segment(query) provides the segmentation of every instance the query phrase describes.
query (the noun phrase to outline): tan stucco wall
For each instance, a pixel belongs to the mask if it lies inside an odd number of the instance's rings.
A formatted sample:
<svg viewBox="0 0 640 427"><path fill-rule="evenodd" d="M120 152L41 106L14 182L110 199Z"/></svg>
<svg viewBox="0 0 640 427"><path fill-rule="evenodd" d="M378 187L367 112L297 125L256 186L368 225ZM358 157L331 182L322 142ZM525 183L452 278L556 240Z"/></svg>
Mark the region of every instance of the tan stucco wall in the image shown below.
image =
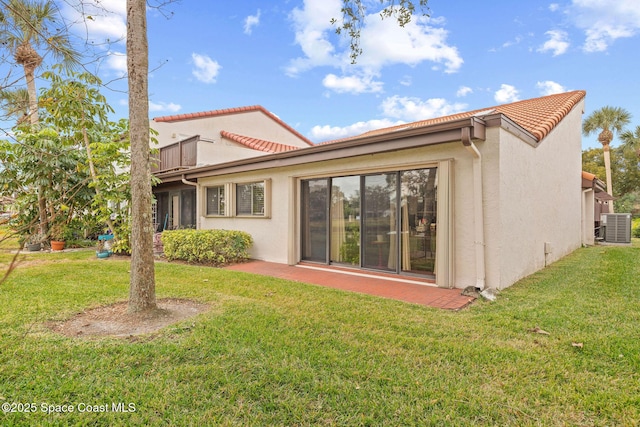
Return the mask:
<svg viewBox="0 0 640 427"><path fill-rule="evenodd" d="M530 146L505 130L501 129L499 156L499 177L488 167L489 179L493 182L499 180L499 194L490 194L499 200L498 214L489 216L487 224L488 236L499 236L496 242L492 239L488 250L491 276L487 278L489 287L504 288L568 254L581 245L581 208L582 204L581 177L581 127L583 103L579 103L550 133L536 148Z"/></svg>
<svg viewBox="0 0 640 427"><path fill-rule="evenodd" d="M252 149L237 143L222 138L218 137L212 141L199 141L197 146L198 166L210 164L223 163L253 157L264 155L268 153Z"/></svg>
<svg viewBox="0 0 640 427"><path fill-rule="evenodd" d="M228 114L203 118L170 122L151 122L151 127L157 131L158 148L174 143L194 135L199 135L204 138L212 139L217 141L221 139L220 132L222 130L242 135L299 147L305 147L310 146L298 136L276 121L259 111L248 111L240 113Z"/></svg>

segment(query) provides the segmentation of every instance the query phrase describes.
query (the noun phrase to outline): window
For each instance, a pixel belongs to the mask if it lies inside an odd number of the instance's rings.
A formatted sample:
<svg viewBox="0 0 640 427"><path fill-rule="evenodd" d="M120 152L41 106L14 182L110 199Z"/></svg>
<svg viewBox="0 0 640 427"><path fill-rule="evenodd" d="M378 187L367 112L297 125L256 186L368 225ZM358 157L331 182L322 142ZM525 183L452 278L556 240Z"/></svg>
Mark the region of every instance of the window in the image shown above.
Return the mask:
<svg viewBox="0 0 640 427"><path fill-rule="evenodd" d="M242 184L236 184L236 215L241 216L266 216L265 207L265 181L257 182Z"/></svg>
<svg viewBox="0 0 640 427"><path fill-rule="evenodd" d="M207 187L206 192L206 215L219 216L225 215L225 190L224 186L217 186L213 187Z"/></svg>

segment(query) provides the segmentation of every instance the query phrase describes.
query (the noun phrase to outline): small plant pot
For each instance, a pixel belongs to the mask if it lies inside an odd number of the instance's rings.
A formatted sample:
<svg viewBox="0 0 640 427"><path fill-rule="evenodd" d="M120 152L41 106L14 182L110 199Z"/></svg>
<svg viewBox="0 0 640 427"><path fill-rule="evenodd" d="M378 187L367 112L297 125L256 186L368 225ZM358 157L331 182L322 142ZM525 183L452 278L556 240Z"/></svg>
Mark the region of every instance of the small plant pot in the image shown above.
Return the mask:
<svg viewBox="0 0 640 427"><path fill-rule="evenodd" d="M59 251L63 250L65 246L65 242L63 241L55 241L53 240L50 242L52 251Z"/></svg>
<svg viewBox="0 0 640 427"><path fill-rule="evenodd" d="M42 244L40 243L32 243L26 245L27 250L31 252L40 251L42 248Z"/></svg>
<svg viewBox="0 0 640 427"><path fill-rule="evenodd" d="M107 258L111 255L110 251L96 251L96 254L97 258Z"/></svg>

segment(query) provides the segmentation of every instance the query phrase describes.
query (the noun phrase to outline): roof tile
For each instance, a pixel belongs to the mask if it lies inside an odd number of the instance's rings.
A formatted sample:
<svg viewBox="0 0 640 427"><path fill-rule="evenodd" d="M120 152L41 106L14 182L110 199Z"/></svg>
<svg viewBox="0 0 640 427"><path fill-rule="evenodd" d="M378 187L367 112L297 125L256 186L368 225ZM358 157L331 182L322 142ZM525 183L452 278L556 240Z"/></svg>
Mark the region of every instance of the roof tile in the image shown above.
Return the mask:
<svg viewBox="0 0 640 427"><path fill-rule="evenodd" d="M471 117L475 115L487 115L494 112L498 112L503 114L527 131L539 141L546 137L561 120L570 112L572 108L586 96L586 92L582 90L573 91L520 101L488 108L459 113L442 117L419 121L371 131L354 137L324 142L330 143L367 136L387 134L402 129L423 127Z"/></svg>
<svg viewBox="0 0 640 427"><path fill-rule="evenodd" d="M274 142L237 134L225 131L220 131L221 136L225 138L243 145L249 148L269 153L275 153L300 149L297 147Z"/></svg>

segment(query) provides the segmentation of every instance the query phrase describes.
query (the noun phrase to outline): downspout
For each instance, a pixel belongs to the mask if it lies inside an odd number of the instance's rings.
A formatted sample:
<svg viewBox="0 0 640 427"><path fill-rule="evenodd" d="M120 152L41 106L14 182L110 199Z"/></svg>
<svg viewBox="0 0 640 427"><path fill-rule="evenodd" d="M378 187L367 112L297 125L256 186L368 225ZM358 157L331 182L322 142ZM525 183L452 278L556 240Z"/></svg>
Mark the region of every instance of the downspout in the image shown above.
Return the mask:
<svg viewBox="0 0 640 427"><path fill-rule="evenodd" d="M475 287L483 290L485 286L486 275L485 268L486 255L485 257L484 226L483 201L482 170L482 156L481 154L471 139L471 127L466 127L461 129L461 139L463 144L471 153L473 157L473 204L474 226L474 235L476 274L476 283Z"/></svg>
<svg viewBox="0 0 640 427"><path fill-rule="evenodd" d="M184 184L192 186L197 187L197 182L189 181L185 178L185 174L183 174L181 179Z"/></svg>

